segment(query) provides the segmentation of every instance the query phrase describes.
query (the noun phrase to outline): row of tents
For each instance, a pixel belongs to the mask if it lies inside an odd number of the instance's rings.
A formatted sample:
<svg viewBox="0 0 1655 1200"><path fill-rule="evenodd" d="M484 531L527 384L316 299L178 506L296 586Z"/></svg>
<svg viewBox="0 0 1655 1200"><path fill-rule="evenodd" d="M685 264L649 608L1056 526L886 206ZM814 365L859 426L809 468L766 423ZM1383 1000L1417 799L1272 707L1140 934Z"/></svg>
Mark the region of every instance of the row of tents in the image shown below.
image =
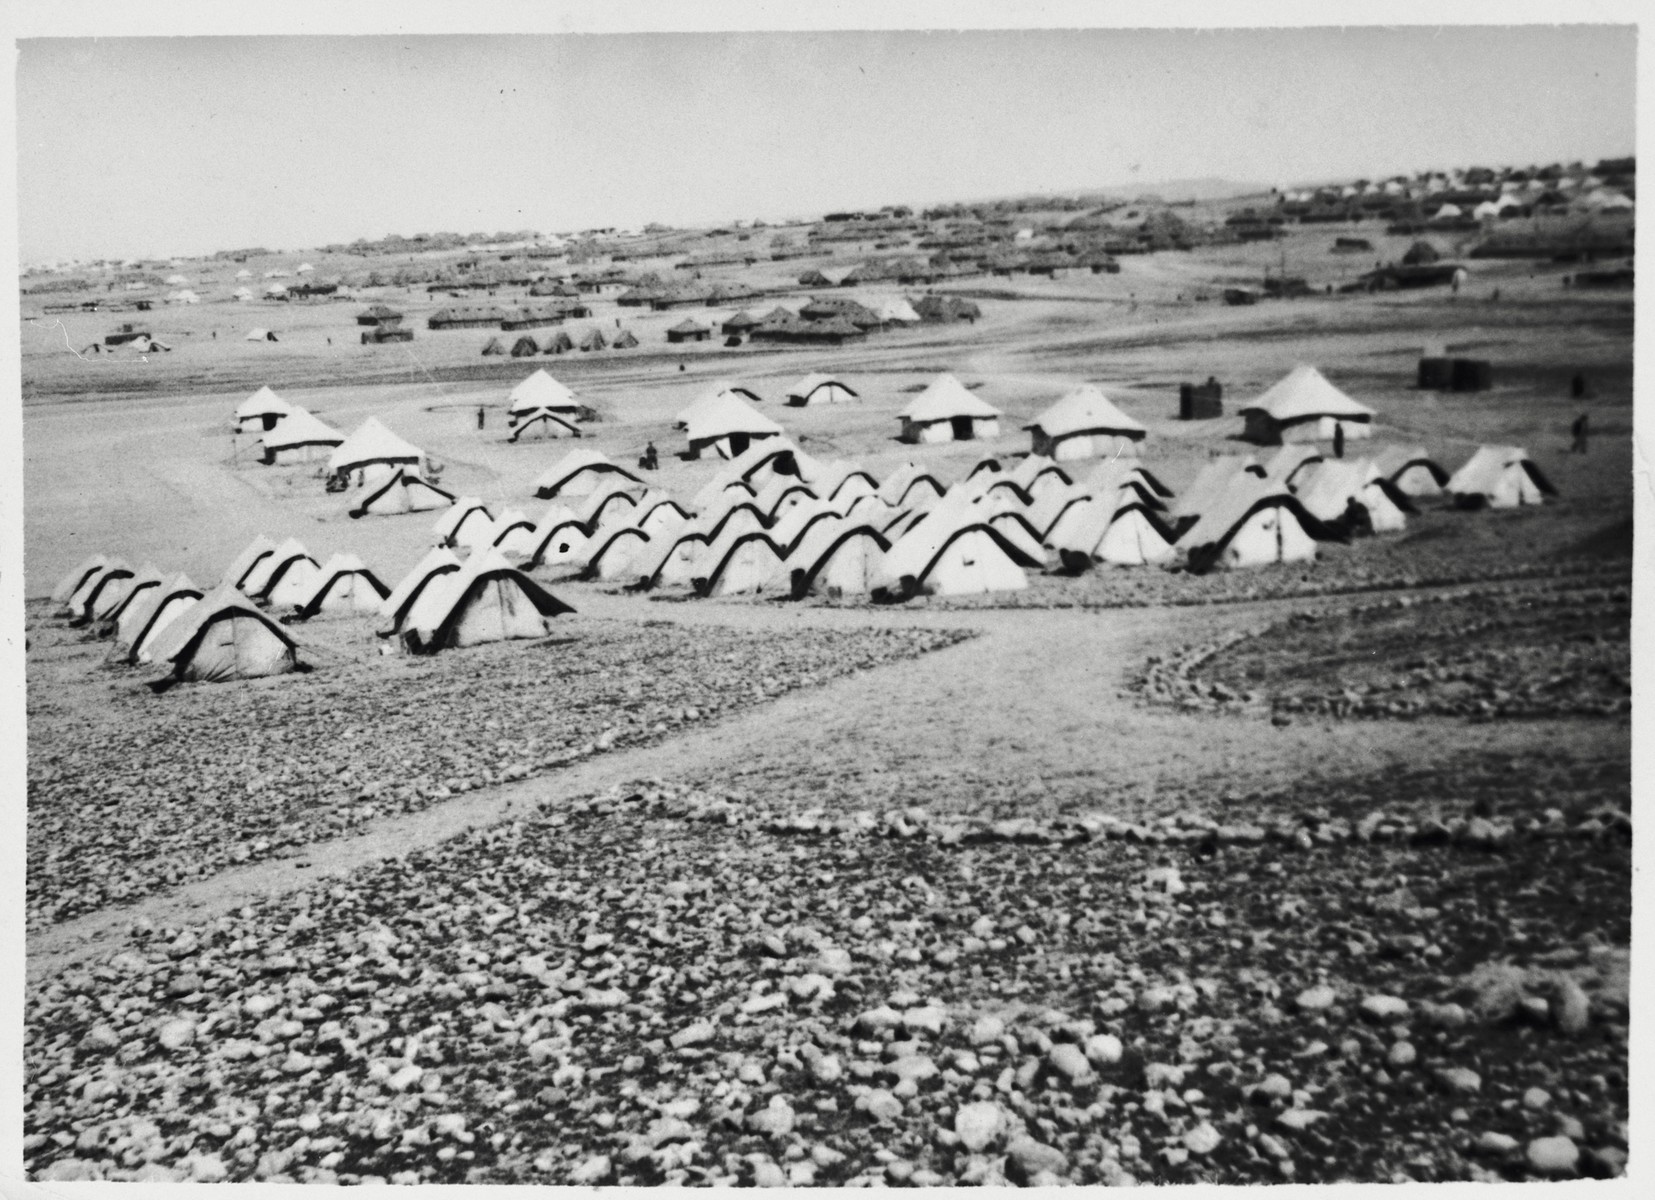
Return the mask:
<svg viewBox="0 0 1655 1200"><path fill-rule="evenodd" d="M481 350L482 356L496 356L509 355L514 358L562 354L575 351L588 352L615 349L619 350L635 348L641 343L630 330L620 330L610 340L600 328L593 327L577 340L567 330L557 329L538 335L522 334L508 341L496 336L490 337Z"/></svg>

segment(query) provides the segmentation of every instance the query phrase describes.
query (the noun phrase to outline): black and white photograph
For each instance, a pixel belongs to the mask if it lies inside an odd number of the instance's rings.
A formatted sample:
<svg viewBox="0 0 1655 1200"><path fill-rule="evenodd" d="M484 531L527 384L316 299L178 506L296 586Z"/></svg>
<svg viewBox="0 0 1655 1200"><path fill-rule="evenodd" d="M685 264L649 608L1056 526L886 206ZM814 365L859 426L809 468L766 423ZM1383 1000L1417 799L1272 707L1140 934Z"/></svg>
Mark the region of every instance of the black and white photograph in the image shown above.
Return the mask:
<svg viewBox="0 0 1655 1200"><path fill-rule="evenodd" d="M707 5L373 5L251 15L189 4L19 10L11 34L17 326L1 474L10 950L0 1192L9 1197L177 1197L183 1184L516 1188L1481 1184L1630 1196L1651 1094L1633 1036L1634 786L1634 577L1649 566L1633 522L1655 491L1633 424L1639 23L1633 6L1176 6Z"/></svg>

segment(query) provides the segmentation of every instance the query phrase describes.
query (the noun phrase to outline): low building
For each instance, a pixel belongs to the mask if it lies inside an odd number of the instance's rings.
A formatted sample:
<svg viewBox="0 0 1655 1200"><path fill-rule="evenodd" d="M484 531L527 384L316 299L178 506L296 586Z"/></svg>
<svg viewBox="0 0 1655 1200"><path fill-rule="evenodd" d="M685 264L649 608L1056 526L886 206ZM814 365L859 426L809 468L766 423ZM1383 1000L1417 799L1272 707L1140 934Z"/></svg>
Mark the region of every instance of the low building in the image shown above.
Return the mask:
<svg viewBox="0 0 1655 1200"><path fill-rule="evenodd" d="M706 341L711 337L711 328L688 318L682 322L669 328L666 332L667 341L672 344Z"/></svg>

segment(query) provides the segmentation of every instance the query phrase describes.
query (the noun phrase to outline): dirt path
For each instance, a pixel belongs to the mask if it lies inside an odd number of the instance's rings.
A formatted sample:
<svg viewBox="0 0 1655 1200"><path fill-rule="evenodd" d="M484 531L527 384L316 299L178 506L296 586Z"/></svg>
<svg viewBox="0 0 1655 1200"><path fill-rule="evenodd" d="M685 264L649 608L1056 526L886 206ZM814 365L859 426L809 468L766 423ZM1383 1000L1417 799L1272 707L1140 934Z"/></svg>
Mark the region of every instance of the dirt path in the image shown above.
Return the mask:
<svg viewBox="0 0 1655 1200"><path fill-rule="evenodd" d="M1157 789L1262 789L1295 779L1339 777L1440 758L1445 739L1468 748L1519 753L1543 739L1586 757L1625 750L1626 730L1574 741L1532 722L1447 727L1446 721L1348 722L1305 720L1280 729L1254 717L1186 714L1141 705L1121 690L1144 658L1233 627L1256 626L1284 604L1042 613L1037 621L1017 610L843 610L763 604L646 605L635 598L592 595L581 607L592 615L761 628L928 626L975 629L981 636L944 651L849 676L656 744L606 753L538 778L466 794L423 811L385 819L357 835L307 846L290 857L236 868L129 907L104 910L30 935L27 977L41 979L86 956L111 952L141 919L162 926L204 920L524 812L639 778L747 777L789 792L789 799L843 804L852 793L863 806L982 807L985 796L1023 812L1072 805L1133 807L1152 802Z"/></svg>

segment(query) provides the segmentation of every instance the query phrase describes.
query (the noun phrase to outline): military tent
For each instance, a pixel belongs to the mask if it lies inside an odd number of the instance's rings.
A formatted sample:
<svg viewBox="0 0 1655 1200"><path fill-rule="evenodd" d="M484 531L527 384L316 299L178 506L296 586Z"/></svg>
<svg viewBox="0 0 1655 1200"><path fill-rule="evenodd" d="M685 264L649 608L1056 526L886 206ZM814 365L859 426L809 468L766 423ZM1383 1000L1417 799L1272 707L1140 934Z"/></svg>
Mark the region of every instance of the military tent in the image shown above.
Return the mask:
<svg viewBox="0 0 1655 1200"><path fill-rule="evenodd" d="M1197 474L1194 480L1172 500L1168 513L1175 525L1185 528L1203 513L1217 504L1241 475L1249 475L1262 480L1265 476L1264 469L1249 455L1226 455L1208 461Z"/></svg>
<svg viewBox="0 0 1655 1200"><path fill-rule="evenodd" d="M351 615L379 612L389 594L389 590L355 554L341 553L332 556L322 565L311 584L294 605L294 616L301 621L324 615Z"/></svg>
<svg viewBox="0 0 1655 1200"><path fill-rule="evenodd" d="M1306 509L1320 521L1349 533L1374 533L1399 532L1406 527L1406 513L1413 510L1412 504L1385 479L1370 460L1322 460L1301 473L1293 490Z"/></svg>
<svg viewBox="0 0 1655 1200"><path fill-rule="evenodd" d="M679 503L663 492L652 491L645 494L631 514L631 524L653 537L677 528L690 521L690 515Z"/></svg>
<svg viewBox="0 0 1655 1200"><path fill-rule="evenodd" d="M705 597L772 592L785 588L788 584L784 549L776 544L767 531L735 532L711 543L698 559L692 584L697 594Z"/></svg>
<svg viewBox="0 0 1655 1200"><path fill-rule="evenodd" d="M789 388L786 394L786 401L788 405L797 407L828 403L841 403L859 398L859 393L834 377L820 373L812 373L805 376Z"/></svg>
<svg viewBox="0 0 1655 1200"><path fill-rule="evenodd" d="M737 389L725 389L696 402L678 418L686 431L690 458L697 458L709 452L723 458L736 458L745 453L753 442L782 435L781 427L751 407Z"/></svg>
<svg viewBox="0 0 1655 1200"><path fill-rule="evenodd" d="M754 390L733 384L726 380L720 380L701 392L691 404L677 414L674 419L674 429L687 429L690 423L703 410L716 411L722 406L726 393L733 393L739 398L751 403L762 403L762 399Z"/></svg>
<svg viewBox="0 0 1655 1200"><path fill-rule="evenodd" d="M578 342L578 349L583 352L598 351L606 349L608 345L607 341L602 332L599 328L593 327Z"/></svg>
<svg viewBox="0 0 1655 1200"><path fill-rule="evenodd" d="M481 350L482 356L503 356L508 353L508 349L500 337L496 335L490 337Z"/></svg>
<svg viewBox="0 0 1655 1200"><path fill-rule="evenodd" d="M64 610L75 626L85 625L93 619L100 608L113 607L125 595L137 573L122 560L116 559L92 572L67 601Z"/></svg>
<svg viewBox="0 0 1655 1200"><path fill-rule="evenodd" d="M424 471L425 453L398 436L374 417L369 416L333 451L328 460L328 472L335 475L361 472L363 477L358 485L368 482L368 476L386 476L398 465L411 465Z"/></svg>
<svg viewBox="0 0 1655 1200"><path fill-rule="evenodd" d="M186 575L180 574L170 581L141 593L137 601L122 612L117 620L110 657L114 661L132 664L150 662L149 652L155 640L172 621L200 599L203 594Z"/></svg>
<svg viewBox="0 0 1655 1200"><path fill-rule="evenodd" d="M107 637L116 631L123 615L142 602L150 591L166 583L166 577L154 567L147 565L135 574L118 594L106 597L105 601L96 606L92 619L100 623L96 631L99 637Z"/></svg>
<svg viewBox="0 0 1655 1200"><path fill-rule="evenodd" d="M429 585L436 579L446 574L459 571L462 565L461 560L446 548L440 546L430 550L397 584L382 601L378 610L382 620L376 631L380 637L390 636L398 632L409 609Z"/></svg>
<svg viewBox="0 0 1655 1200"><path fill-rule="evenodd" d="M439 575L425 586L406 613L399 632L405 647L413 653L430 653L496 641L545 637L548 618L575 611L493 550L476 551L459 570Z"/></svg>
<svg viewBox="0 0 1655 1200"><path fill-rule="evenodd" d="M310 461L331 453L345 441L345 435L323 422L308 410L298 405L291 405L288 414L259 437L262 450L262 460L266 465L285 464Z"/></svg>
<svg viewBox="0 0 1655 1200"><path fill-rule="evenodd" d="M266 385L261 387L242 402L235 411L235 423L238 431L245 431L250 425L267 432L292 411L292 406Z"/></svg>
<svg viewBox="0 0 1655 1200"><path fill-rule="evenodd" d="M559 355L572 351L574 347L574 342L566 330L558 329L545 336L543 340L543 352L548 355Z"/></svg>
<svg viewBox="0 0 1655 1200"><path fill-rule="evenodd" d="M51 592L50 599L59 603L66 603L93 573L109 564L111 560L108 556L98 553L86 558L60 580Z"/></svg>
<svg viewBox="0 0 1655 1200"><path fill-rule="evenodd" d="M365 515L389 515L420 511L430 511L451 506L455 499L453 494L423 479L417 470L399 466L383 483L368 491L365 497L349 510L349 517L359 518Z"/></svg>
<svg viewBox="0 0 1655 1200"><path fill-rule="evenodd" d="M1179 539L1178 549L1186 555L1189 571L1199 574L1217 568L1249 568L1273 563L1313 561L1316 556L1316 539L1332 536L1285 487L1242 471L1233 477L1226 488Z"/></svg>
<svg viewBox="0 0 1655 1200"><path fill-rule="evenodd" d="M1449 481L1449 473L1426 453L1422 446L1388 446L1374 457L1375 465L1382 475L1402 494L1412 497L1432 497L1441 495L1445 484Z"/></svg>
<svg viewBox="0 0 1655 1200"><path fill-rule="evenodd" d="M1315 465L1324 461L1325 457L1319 448L1309 443L1291 443L1281 446L1264 465L1265 477L1293 490L1298 476Z"/></svg>
<svg viewBox="0 0 1655 1200"><path fill-rule="evenodd" d="M239 584L239 589L254 600L269 600L271 589L297 565L297 580L304 581L319 566L297 539L289 538L257 561Z"/></svg>
<svg viewBox="0 0 1655 1200"><path fill-rule="evenodd" d="M222 587L189 605L152 640L146 654L151 661L168 669L167 675L149 685L158 692L179 682L216 682L289 673L303 668L297 656L297 642L278 624L255 607L235 588Z"/></svg>
<svg viewBox="0 0 1655 1200"><path fill-rule="evenodd" d="M1044 411L1026 429L1032 433L1032 454L1046 456L1059 462L1090 457L1118 458L1124 455L1136 456L1147 431L1143 425L1119 410L1097 386L1087 384L1070 391Z"/></svg>
<svg viewBox="0 0 1655 1200"><path fill-rule="evenodd" d="M893 507L904 508L923 507L941 498L948 490L935 476L909 461L886 477L878 490L878 496Z"/></svg>
<svg viewBox="0 0 1655 1200"><path fill-rule="evenodd" d="M511 508L501 513L495 520L487 535L487 546L502 555L511 556L527 556L532 553L535 542L535 523L519 509Z"/></svg>
<svg viewBox="0 0 1655 1200"><path fill-rule="evenodd" d="M592 535L592 528L575 516L572 512L564 507L560 513L547 513L535 526L532 543L527 552L525 569L532 570L577 562L584 553Z"/></svg>
<svg viewBox="0 0 1655 1200"><path fill-rule="evenodd" d="M260 534L234 559L220 581L221 585L226 584L239 588L244 586L257 566L277 549L277 544L266 535Z"/></svg>
<svg viewBox="0 0 1655 1200"><path fill-rule="evenodd" d="M570 389L542 368L536 370L512 388L508 394L507 419L513 421L536 411L549 411L574 417L581 406Z"/></svg>
<svg viewBox="0 0 1655 1200"><path fill-rule="evenodd" d="M611 347L618 350L636 348L639 344L637 337L629 330L623 330L616 335Z"/></svg>
<svg viewBox="0 0 1655 1200"><path fill-rule="evenodd" d="M613 580L625 574L630 563L642 554L651 541L651 535L640 528L629 524L612 524L596 530L575 559L579 578L589 580Z"/></svg>
<svg viewBox="0 0 1655 1200"><path fill-rule="evenodd" d="M1542 503L1544 495L1556 495L1555 488L1523 450L1515 447L1485 445L1480 447L1443 487L1459 507L1508 508Z"/></svg>
<svg viewBox="0 0 1655 1200"><path fill-rule="evenodd" d="M966 505L937 508L893 540L889 550L884 553L872 583L875 593L902 600L916 594L953 595L986 592L1021 590L1027 587L1026 569L1042 566L1041 556L1029 554L1006 533L980 518Z"/></svg>
<svg viewBox="0 0 1655 1200"><path fill-rule="evenodd" d="M571 418L548 410L538 410L518 418L507 440L515 444L521 441L572 438L582 438L581 431Z"/></svg>
<svg viewBox="0 0 1655 1200"><path fill-rule="evenodd" d="M524 334L514 340L509 352L510 356L514 358L532 357L541 353L541 346L532 335Z"/></svg>
<svg viewBox="0 0 1655 1200"><path fill-rule="evenodd" d="M1312 366L1301 364L1240 411L1246 422L1245 438L1263 444L1331 440L1341 428L1346 440L1370 437L1374 411L1345 395Z"/></svg>
<svg viewBox="0 0 1655 1200"><path fill-rule="evenodd" d="M930 443L990 439L998 436L1000 411L973 394L951 374L941 373L898 415L902 423L901 439L911 443Z"/></svg>
<svg viewBox="0 0 1655 1200"><path fill-rule="evenodd" d="M476 497L461 497L442 512L432 530L437 546L471 548L486 540L486 533L493 523L493 515L484 503Z"/></svg>
<svg viewBox="0 0 1655 1200"><path fill-rule="evenodd" d="M533 485L536 498L545 499L561 496L589 495L608 479L625 480L641 489L646 486L634 472L614 462L599 450L576 449L571 451L537 478Z"/></svg>
<svg viewBox="0 0 1655 1200"><path fill-rule="evenodd" d="M892 544L877 528L866 522L833 516L825 519L814 520L791 547L787 560L792 596L798 600L813 593L833 596L866 594L873 589L884 556Z"/></svg>

